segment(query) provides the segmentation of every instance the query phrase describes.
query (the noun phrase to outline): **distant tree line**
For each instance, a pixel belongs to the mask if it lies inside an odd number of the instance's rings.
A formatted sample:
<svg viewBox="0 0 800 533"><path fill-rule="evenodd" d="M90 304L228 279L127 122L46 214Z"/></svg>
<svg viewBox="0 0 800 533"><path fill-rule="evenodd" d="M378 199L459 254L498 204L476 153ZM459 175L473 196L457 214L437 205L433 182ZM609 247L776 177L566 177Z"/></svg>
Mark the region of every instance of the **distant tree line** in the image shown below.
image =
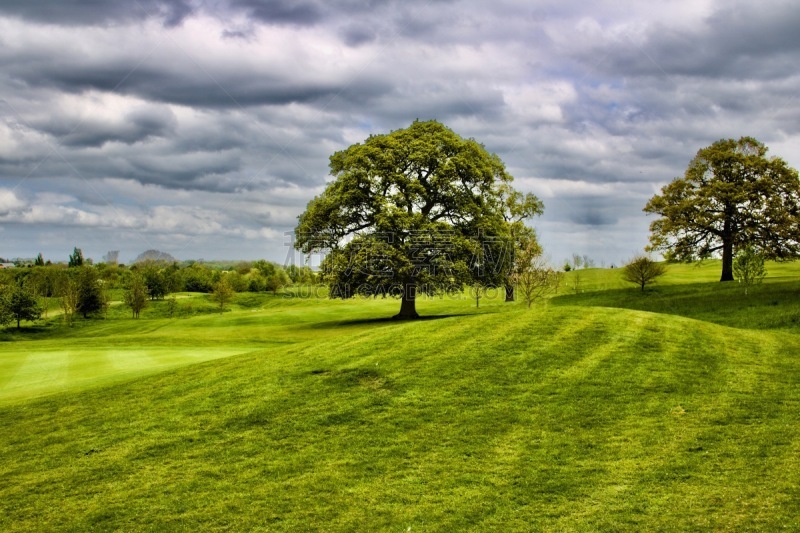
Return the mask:
<svg viewBox="0 0 800 533"><path fill-rule="evenodd" d="M578 270L582 268L594 268L596 264L594 260L589 256L585 254L582 255L578 254L572 254L572 257L566 260L563 267L563 272L568 272L572 270Z"/></svg>
<svg viewBox="0 0 800 533"><path fill-rule="evenodd" d="M27 268L0 270L0 326L16 323L19 328L23 321L34 321L47 316L48 309L58 305L66 322L71 323L76 315L88 318L104 314L110 303L112 290L122 290L122 302L131 309L134 319L152 300L161 300L175 292L197 292L214 294L215 302L221 300L221 307L230 302L233 294L241 292L269 292L276 294L284 287L294 284L314 284L318 282L316 273L306 266L291 265L285 268L264 260L239 262L224 268L193 262L184 263L157 261L147 261L127 266L115 263L101 263L94 265L84 257L80 249L75 247L66 264L52 264L39 254L34 263ZM225 296L217 296L222 285Z"/></svg>

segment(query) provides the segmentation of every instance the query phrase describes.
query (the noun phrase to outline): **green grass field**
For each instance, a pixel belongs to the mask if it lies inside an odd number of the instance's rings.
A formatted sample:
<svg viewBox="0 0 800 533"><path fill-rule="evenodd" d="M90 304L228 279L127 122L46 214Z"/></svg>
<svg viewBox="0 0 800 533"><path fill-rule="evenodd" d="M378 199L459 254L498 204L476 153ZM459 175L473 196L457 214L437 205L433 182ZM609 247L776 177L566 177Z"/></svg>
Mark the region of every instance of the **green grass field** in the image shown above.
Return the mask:
<svg viewBox="0 0 800 533"><path fill-rule="evenodd" d="M700 267L676 265L645 295L619 281L618 270L580 270L577 292L570 272L557 296L530 309L486 298L476 310L473 299L435 298L417 304L427 319L410 323L385 320L400 308L396 300L335 300L244 294L232 310L219 314L203 296L187 295L179 301L192 310L169 318L161 302L145 311L137 322L113 307L106 319L78 323L70 329L53 324L0 334L0 530L279 530L283 531L626 530L797 530L800 520L800 264L767 265L771 276L746 296L740 285L716 283L719 265L709 261Z"/></svg>

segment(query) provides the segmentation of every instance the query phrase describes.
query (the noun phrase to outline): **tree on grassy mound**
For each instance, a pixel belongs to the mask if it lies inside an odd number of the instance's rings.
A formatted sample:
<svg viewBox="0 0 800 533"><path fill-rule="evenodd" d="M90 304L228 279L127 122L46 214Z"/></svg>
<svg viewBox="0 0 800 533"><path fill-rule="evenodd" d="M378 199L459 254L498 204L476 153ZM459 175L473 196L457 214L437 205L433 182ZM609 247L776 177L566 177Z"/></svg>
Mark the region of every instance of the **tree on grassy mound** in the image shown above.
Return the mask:
<svg viewBox="0 0 800 533"><path fill-rule="evenodd" d="M654 283L656 279L666 273L666 267L662 264L656 262L644 255L637 255L622 268L622 276L624 280L639 285L643 293L646 285Z"/></svg>
<svg viewBox="0 0 800 533"><path fill-rule="evenodd" d="M691 261L721 254L722 262L721 281L733 281L733 259L737 250L748 245L758 246L769 259L788 259L800 255L800 182L797 171L780 158L767 158L767 146L750 137L744 137L736 141L732 139L721 140L699 151L688 167L683 178L677 178L661 189L662 193L651 198L643 210L663 217L651 223L650 250L663 250L668 260Z"/></svg>
<svg viewBox="0 0 800 533"><path fill-rule="evenodd" d="M436 121L415 122L408 128L369 138L331 156L330 169L335 179L322 194L309 203L295 230L295 247L304 253L328 252L321 266L332 297L348 298L358 294L367 295L390 294L401 297L401 308L395 318L417 318L416 297L418 293L431 294L477 282L499 284L510 271L511 253L497 254L512 245L511 227L504 216L512 178L499 157L486 151L477 141L464 139ZM490 262L481 268L473 268L476 251L492 250Z"/></svg>

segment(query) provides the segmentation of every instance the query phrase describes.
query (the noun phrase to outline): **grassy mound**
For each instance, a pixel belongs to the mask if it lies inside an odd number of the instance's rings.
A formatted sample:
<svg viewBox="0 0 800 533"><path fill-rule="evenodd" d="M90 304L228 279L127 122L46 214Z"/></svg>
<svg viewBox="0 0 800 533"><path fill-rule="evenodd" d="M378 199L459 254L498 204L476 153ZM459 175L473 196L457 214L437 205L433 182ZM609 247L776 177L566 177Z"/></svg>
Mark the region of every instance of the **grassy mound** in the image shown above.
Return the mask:
<svg viewBox="0 0 800 533"><path fill-rule="evenodd" d="M668 265L668 274L656 284L642 293L632 288L632 284L623 282L618 269L593 269L579 272L579 289L575 290L575 272L569 273L560 294L551 301L555 305L586 306L601 306L640 310L682 316L743 329L780 330L800 333L800 283L796 282L800 274L800 263L768 263L770 275L763 284L750 287L746 294L744 287L738 283L718 283L720 261L708 261L697 265Z"/></svg>
<svg viewBox="0 0 800 533"><path fill-rule="evenodd" d="M672 266L668 275L644 295L620 282L618 270L581 270L577 290L568 276L562 294L532 310L486 298L477 310L470 299L433 299L418 306L430 319L411 323L386 320L399 305L393 300L328 301L315 298L245 295L226 313L213 312L204 296L183 295L182 307L202 311L170 316L164 303L156 303L141 320L129 320L118 309L102 320L3 332L0 374L0 527L3 531L232 529L237 530L600 530L793 529L800 527L800 382L797 265L773 265L767 283L745 294L737 284L715 284L715 264L700 267Z"/></svg>
<svg viewBox="0 0 800 533"><path fill-rule="evenodd" d="M78 328L69 339L50 331L2 345L33 355L16 370L0 366L0 376L8 382L48 350L74 343L76 359L103 350L121 360L138 351L167 355L230 349L238 355L181 366L147 375L96 372L89 364L59 386L0 400L0 527L3 531L146 529L404 530L771 529L800 527L800 410L800 338L792 328L740 328L669 313L610 307L609 303L659 301L658 308L692 309L677 293L690 284L666 283L642 298L631 288L626 299L607 291L563 296L532 311L499 302L483 302L478 313L467 300L433 300L419 309L439 317L412 323L375 319L395 312L397 301L263 300L226 313L181 319L111 320ZM94 372L95 379L75 386L76 378Z"/></svg>

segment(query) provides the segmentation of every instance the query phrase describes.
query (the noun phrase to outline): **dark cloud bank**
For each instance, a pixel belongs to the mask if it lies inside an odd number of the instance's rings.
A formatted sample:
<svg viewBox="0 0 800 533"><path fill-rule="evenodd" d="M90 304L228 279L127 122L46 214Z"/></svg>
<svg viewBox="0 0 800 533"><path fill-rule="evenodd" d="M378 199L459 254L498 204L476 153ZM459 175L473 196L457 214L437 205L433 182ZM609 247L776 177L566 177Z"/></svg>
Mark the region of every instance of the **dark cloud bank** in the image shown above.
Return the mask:
<svg viewBox="0 0 800 533"><path fill-rule="evenodd" d="M0 5L0 256L44 254L63 259L75 244L98 258L109 249L123 249L123 260L154 246L180 257L285 258L285 236L297 215L326 182L328 155L371 134L407 126L413 119L438 119L465 136L475 137L501 156L517 179L517 187L541 195L547 211L535 224L555 262L576 251L616 264L643 248L649 221L640 210L649 196L682 171L697 150L722 137L756 136L795 166L800 162L796 65L800 56L799 11L787 1L767 4L674 2L669 5L554 3L451 1L377 2L370 1L314 2L235 0L227 2L179 0L28 2L9 0Z"/></svg>

